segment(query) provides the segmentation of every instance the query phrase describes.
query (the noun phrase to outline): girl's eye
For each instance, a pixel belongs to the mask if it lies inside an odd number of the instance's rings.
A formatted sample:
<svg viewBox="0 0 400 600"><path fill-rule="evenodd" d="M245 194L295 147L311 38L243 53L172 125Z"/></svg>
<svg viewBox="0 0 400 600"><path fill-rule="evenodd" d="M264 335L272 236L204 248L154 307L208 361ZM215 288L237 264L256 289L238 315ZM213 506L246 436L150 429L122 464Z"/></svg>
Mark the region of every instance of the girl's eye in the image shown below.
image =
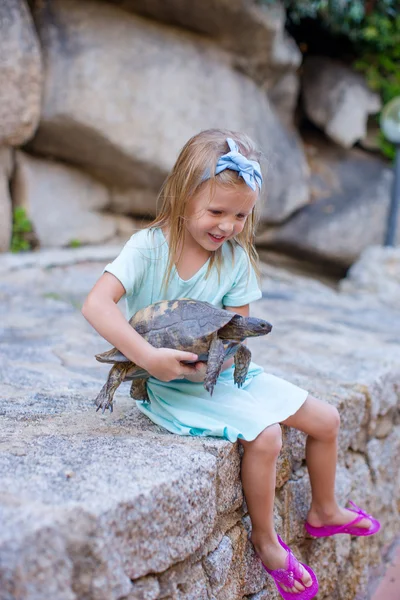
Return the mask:
<svg viewBox="0 0 400 600"><path fill-rule="evenodd" d="M214 215L220 215L221 213L221 211L209 209L211 210L209 212Z"/></svg>
<svg viewBox="0 0 400 600"><path fill-rule="evenodd" d="M239 214L238 213L237 218L241 220L245 219L247 215L243 214Z"/></svg>

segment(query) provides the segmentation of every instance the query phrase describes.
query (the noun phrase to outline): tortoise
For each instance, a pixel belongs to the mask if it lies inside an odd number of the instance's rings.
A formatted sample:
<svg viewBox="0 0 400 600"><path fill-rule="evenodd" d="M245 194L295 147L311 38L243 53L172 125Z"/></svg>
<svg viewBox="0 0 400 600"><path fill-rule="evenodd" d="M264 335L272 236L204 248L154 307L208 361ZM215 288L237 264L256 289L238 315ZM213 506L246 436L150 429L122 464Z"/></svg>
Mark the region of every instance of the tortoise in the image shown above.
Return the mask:
<svg viewBox="0 0 400 600"><path fill-rule="evenodd" d="M166 300L154 303L134 314L129 323L140 335L156 348L169 348L191 352L198 354L198 361L207 362L206 374L204 380L204 388L212 395L224 361L234 355L234 380L238 387L242 387L247 374L251 358L251 352L242 342L248 337L267 335L272 329L271 324L261 319L252 317L244 317L237 313L216 307L208 302L184 298L170 301ZM133 399L150 401L147 393L146 380L151 376L148 372L125 357L117 348L95 355L99 362L113 364L106 382L96 399L97 410L103 408L103 413L108 408L113 411L113 397L116 390L123 381L132 380L130 395Z"/></svg>

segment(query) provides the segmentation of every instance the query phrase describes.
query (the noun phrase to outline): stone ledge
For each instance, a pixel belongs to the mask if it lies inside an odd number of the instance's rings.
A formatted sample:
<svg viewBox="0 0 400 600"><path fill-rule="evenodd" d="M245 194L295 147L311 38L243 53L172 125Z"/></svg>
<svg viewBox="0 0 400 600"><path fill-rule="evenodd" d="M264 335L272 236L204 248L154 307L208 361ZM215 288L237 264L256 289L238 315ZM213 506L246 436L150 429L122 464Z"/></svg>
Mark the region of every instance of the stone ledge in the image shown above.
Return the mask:
<svg viewBox="0 0 400 600"><path fill-rule="evenodd" d="M101 271L103 264L86 262L69 264L75 251L62 251L50 270L39 266L47 263L40 252L38 266L27 267L33 258L28 254L18 270L1 264L0 298L5 319L0 350L1 396L0 462L3 474L0 491L0 600L40 600L44 598L110 600L158 599L201 600L277 599L276 592L259 565L247 537L251 527L239 480L240 458L237 445L214 438L190 438L174 436L148 421L133 405L122 385L113 415L95 413L92 402L107 372L106 365L97 365L92 357L104 345L83 319L76 307ZM321 598L353 599L367 581L368 565L378 561L380 545L391 540L399 520L400 482L395 457L400 455L400 427L398 423L400 379L399 310L382 305L370 295L339 293L316 282L277 269L265 268L264 298L254 306L254 313L267 317L275 326L267 341L252 340L253 358L276 375L289 379L339 407L342 417L337 491L342 503L350 497L375 512L383 522L383 533L371 539L306 540L302 525L311 493L304 463L304 435L284 429L285 443L279 462L275 511L277 529L305 561L317 571L321 582Z"/></svg>

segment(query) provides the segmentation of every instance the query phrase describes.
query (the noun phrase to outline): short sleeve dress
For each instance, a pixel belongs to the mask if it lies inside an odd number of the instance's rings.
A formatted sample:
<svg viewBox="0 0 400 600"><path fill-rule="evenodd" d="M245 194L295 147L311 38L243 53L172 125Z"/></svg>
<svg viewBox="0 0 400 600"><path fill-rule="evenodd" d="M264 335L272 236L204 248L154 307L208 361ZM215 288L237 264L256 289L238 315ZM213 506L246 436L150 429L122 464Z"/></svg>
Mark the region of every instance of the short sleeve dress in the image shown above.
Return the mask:
<svg viewBox="0 0 400 600"><path fill-rule="evenodd" d="M251 441L268 426L283 421L296 412L307 398L308 392L284 380L266 372L252 361L243 387L239 389L234 383L233 376L234 366L220 373L212 397L204 388L202 383L194 383L183 379L163 382L151 376L147 382L147 389L150 401L136 401L138 408L154 422L171 432L182 435L222 437L232 442L239 438ZM206 301L220 308L224 306L243 306L262 297L256 277L243 248L226 243L222 246L223 265L220 273L215 269L208 271L208 260L190 280L183 280L174 268L167 290L163 289L162 284L168 261L168 245L161 228L151 228L135 233L126 244L117 258L104 269L119 280L125 289L125 296L128 319L141 308L158 301L180 298L191 298Z"/></svg>

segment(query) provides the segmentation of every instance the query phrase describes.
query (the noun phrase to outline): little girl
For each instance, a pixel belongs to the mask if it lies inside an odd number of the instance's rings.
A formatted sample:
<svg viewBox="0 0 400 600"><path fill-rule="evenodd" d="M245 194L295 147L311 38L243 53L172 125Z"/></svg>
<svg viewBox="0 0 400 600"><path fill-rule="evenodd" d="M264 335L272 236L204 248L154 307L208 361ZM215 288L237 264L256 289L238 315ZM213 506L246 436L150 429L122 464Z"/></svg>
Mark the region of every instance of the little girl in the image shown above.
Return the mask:
<svg viewBox="0 0 400 600"><path fill-rule="evenodd" d="M262 184L259 154L247 135L223 130L207 130L191 138L183 148L161 191L161 211L150 227L133 235L114 262L108 265L86 300L82 310L84 316L101 335L129 359L151 373L146 387L151 402L137 401L138 408L154 422L179 435L220 436L234 443L237 439L244 447L241 471L242 483L252 524L251 541L266 570L274 579L283 598L312 599L318 591L317 579L310 567L300 564L274 530L273 512L277 458L281 448L281 423L308 433L306 455L312 490L312 501L305 526L310 535L321 537L341 533L356 535L371 535L379 530L379 522L354 505L352 509L339 507L334 494L339 416L337 409L309 395L307 391L264 371L252 362L245 382L241 390L233 383L233 358L225 362L212 397L202 386L206 367L195 354L169 349L152 347L128 323L116 305L123 295L126 299L128 320L137 310L157 301L187 297L210 302L214 305L245 316L249 316L249 303L262 297L257 281L257 255L254 246L257 204ZM190 366L182 361L195 361Z"/></svg>

